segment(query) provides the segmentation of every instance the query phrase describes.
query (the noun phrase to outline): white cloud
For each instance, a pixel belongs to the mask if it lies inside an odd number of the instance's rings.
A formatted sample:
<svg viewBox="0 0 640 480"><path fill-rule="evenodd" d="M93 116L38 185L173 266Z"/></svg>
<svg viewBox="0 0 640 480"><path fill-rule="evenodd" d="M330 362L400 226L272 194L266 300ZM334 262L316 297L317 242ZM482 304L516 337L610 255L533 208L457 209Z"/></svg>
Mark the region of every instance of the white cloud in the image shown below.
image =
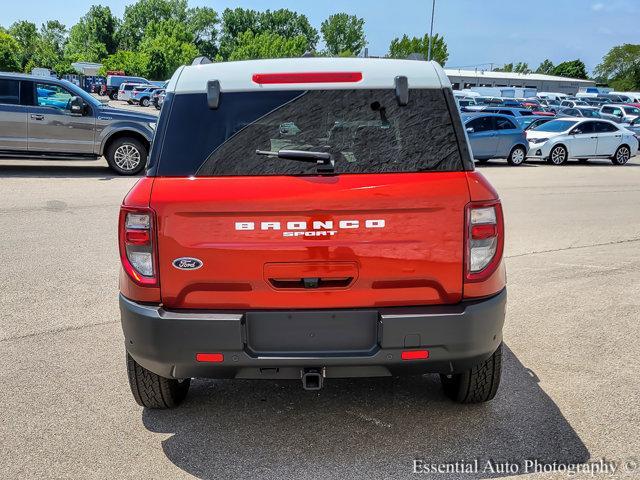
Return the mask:
<svg viewBox="0 0 640 480"><path fill-rule="evenodd" d="M591 6L591 8L592 10L597 12L603 10L605 6L603 3L596 3Z"/></svg>

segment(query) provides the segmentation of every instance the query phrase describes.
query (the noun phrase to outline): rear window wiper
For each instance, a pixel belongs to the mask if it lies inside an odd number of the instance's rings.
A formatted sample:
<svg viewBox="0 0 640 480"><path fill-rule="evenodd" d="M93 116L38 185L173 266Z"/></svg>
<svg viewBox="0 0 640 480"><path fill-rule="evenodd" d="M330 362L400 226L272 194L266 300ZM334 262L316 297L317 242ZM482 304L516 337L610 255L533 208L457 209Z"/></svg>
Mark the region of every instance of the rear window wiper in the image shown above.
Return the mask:
<svg viewBox="0 0 640 480"><path fill-rule="evenodd" d="M284 150L274 151L256 150L257 155L277 156L278 158L306 162L317 163L317 173L333 173L335 169L335 162L331 154L327 152L308 151L300 150Z"/></svg>

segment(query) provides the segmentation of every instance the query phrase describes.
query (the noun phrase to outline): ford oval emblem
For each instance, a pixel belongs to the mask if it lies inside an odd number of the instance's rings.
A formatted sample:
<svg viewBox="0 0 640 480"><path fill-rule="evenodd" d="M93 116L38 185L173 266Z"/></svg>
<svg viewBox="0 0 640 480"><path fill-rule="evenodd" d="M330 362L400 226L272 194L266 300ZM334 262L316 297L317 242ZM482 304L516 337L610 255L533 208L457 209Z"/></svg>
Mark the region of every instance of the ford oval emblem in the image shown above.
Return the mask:
<svg viewBox="0 0 640 480"><path fill-rule="evenodd" d="M174 267L181 270L193 270L201 268L203 266L203 262L197 258L187 257L183 257L175 259L172 263Z"/></svg>

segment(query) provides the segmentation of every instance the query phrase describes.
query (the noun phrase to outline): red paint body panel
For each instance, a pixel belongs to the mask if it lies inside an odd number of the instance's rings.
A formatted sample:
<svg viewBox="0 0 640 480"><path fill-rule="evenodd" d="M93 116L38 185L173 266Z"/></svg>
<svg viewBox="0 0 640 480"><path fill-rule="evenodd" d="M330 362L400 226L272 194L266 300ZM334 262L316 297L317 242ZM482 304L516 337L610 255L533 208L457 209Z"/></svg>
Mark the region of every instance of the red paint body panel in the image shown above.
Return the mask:
<svg viewBox="0 0 640 480"><path fill-rule="evenodd" d="M137 285L126 273L121 264L119 279L119 291L127 298L142 303L157 304L161 302L160 292L160 288L156 287L145 287Z"/></svg>
<svg viewBox="0 0 640 480"><path fill-rule="evenodd" d="M466 172L466 174L468 181L470 200L475 202L482 201L489 201L498 199L499 197L497 192L484 176L479 171L473 171L471 172Z"/></svg>
<svg viewBox="0 0 640 480"><path fill-rule="evenodd" d="M235 177L155 178L150 205L157 215L160 285L163 304L168 308L259 309L278 308L347 308L458 303L463 293L464 214L470 190L479 197L492 195L485 179L470 172L430 172L426 173L291 177ZM341 221L358 220L361 227L338 229L333 236L284 237L286 222ZM353 278L347 285L311 289L276 287L268 280L276 277L286 280L314 277L328 279ZM171 263L180 256L201 259L203 267L193 270L177 270ZM260 230L260 222L281 222L282 230ZM363 228L364 220L384 220L384 228ZM236 230L235 222L255 222L255 230Z"/></svg>
<svg viewBox="0 0 640 480"><path fill-rule="evenodd" d="M143 177L132 187L125 197L122 204L129 207L134 207L145 208L149 206L153 185L155 178L153 177Z"/></svg>

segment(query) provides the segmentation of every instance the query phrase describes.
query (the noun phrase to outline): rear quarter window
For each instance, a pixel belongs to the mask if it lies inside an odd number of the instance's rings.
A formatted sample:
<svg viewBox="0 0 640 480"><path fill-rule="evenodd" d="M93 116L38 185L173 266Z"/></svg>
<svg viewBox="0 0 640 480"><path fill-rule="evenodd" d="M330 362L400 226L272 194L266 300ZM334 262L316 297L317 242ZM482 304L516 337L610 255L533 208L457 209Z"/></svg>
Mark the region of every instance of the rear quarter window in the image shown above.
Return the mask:
<svg viewBox="0 0 640 480"><path fill-rule="evenodd" d="M460 147L458 138L465 135L456 129L451 111L456 109L453 97L448 102L442 89L412 89L408 106L399 106L393 90L355 90L335 90L230 92L222 93L218 109L212 110L208 108L205 94L167 94L151 158L151 174L163 176L228 176L305 175L317 173L315 164L283 159L273 155L258 155L256 151L302 150L328 152L335 161L335 174L447 171L464 171L463 155L468 152Z"/></svg>
<svg viewBox="0 0 640 480"><path fill-rule="evenodd" d="M0 79L0 104L11 105L20 105L20 81L11 79Z"/></svg>

